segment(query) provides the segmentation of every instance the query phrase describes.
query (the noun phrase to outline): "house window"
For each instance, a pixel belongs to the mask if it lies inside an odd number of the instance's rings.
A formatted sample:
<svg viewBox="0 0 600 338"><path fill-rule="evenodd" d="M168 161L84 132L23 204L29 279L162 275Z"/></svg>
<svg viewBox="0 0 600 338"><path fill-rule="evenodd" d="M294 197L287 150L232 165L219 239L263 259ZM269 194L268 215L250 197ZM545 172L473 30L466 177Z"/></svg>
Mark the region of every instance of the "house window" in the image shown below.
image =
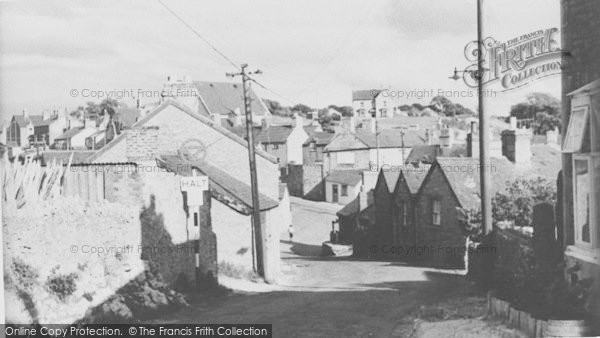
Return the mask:
<svg viewBox="0 0 600 338"><path fill-rule="evenodd" d="M590 121L588 111L588 106L585 107L577 108L572 111L563 146L563 151L572 153L577 152L590 152L590 138L589 131Z"/></svg>
<svg viewBox="0 0 600 338"><path fill-rule="evenodd" d="M279 149L279 145L277 144L273 144L272 147L273 150L278 150Z"/></svg>
<svg viewBox="0 0 600 338"><path fill-rule="evenodd" d="M437 199L433 199L432 202L432 224L436 226L440 226L441 224L441 201Z"/></svg>
<svg viewBox="0 0 600 338"><path fill-rule="evenodd" d="M337 155L337 163L340 164L353 164L355 163L355 159L354 152L348 151L344 151L346 152L338 152Z"/></svg>
<svg viewBox="0 0 600 338"><path fill-rule="evenodd" d="M596 248L600 246L598 228L598 220L600 213L597 208L600 198L600 191L594 188L600 184L600 153L593 155L574 155L573 164L573 195L574 217L575 244L585 248Z"/></svg>
<svg viewBox="0 0 600 338"><path fill-rule="evenodd" d="M572 181L573 211L573 220L574 241L576 246L586 249L594 249L600 247L600 234L598 230L600 214L598 207L600 200L600 189L597 188L600 183L600 153L594 153L592 147L592 125L588 106L573 108L563 143L563 153L573 153L572 168L573 172Z"/></svg>
<svg viewBox="0 0 600 338"><path fill-rule="evenodd" d="M407 227L408 225L408 212L409 214L408 202L404 201L403 201L401 205L402 207L402 225L403 227Z"/></svg>
<svg viewBox="0 0 600 338"><path fill-rule="evenodd" d="M343 184L341 188L341 195L344 196L348 196L348 186L349 185Z"/></svg>

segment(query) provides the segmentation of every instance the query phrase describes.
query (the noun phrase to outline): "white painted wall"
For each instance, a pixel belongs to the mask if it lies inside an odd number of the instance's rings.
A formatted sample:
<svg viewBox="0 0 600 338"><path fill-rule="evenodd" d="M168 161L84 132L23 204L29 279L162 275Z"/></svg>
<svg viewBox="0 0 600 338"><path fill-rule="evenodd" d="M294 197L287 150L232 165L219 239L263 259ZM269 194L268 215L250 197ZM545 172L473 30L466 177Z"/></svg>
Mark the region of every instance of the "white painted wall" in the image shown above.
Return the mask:
<svg viewBox="0 0 600 338"><path fill-rule="evenodd" d="M378 169L384 166L399 166L403 165L402 156L402 147L396 148L379 148L379 164L377 161L377 149L370 149L370 155L369 153L371 163L378 163ZM404 148L404 155L405 159L408 158L412 148Z"/></svg>
<svg viewBox="0 0 600 338"><path fill-rule="evenodd" d="M345 205L349 203L356 198L360 190L360 183L354 186L348 185L348 196L342 196L342 184L330 182L326 182L326 201L332 203L333 203L333 185L338 185L338 204Z"/></svg>
<svg viewBox="0 0 600 338"><path fill-rule="evenodd" d="M290 163L303 164L303 152L302 148L303 144L308 138L308 134L304 130L302 124L302 119L298 118L298 120L294 129L287 139L287 162Z"/></svg>
<svg viewBox="0 0 600 338"><path fill-rule="evenodd" d="M71 148L76 149L87 149L85 145L85 139L95 133L98 130L94 127L87 127L72 137L70 143Z"/></svg>

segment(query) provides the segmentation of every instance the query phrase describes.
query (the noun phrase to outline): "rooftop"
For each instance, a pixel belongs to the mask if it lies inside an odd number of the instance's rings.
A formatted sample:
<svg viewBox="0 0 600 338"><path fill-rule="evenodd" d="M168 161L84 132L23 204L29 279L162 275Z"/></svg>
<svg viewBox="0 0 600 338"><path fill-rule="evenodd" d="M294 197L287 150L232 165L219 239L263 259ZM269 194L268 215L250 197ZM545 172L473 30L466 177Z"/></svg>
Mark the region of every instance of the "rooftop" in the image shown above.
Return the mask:
<svg viewBox="0 0 600 338"><path fill-rule="evenodd" d="M352 185L356 185L362 181L362 170L334 170L329 173L329 175L324 179L329 182L343 184Z"/></svg>
<svg viewBox="0 0 600 338"><path fill-rule="evenodd" d="M176 155L162 155L157 161L158 165L181 176L192 176L192 169L196 168L205 175L209 177L210 187L214 194L219 194L231 197L240 202L247 208L252 208L252 196L250 186L240 181L214 166L204 162L196 162L192 163L185 161L180 157ZM278 206L278 202L268 197L263 194L259 194L259 205L261 211L268 210Z"/></svg>
<svg viewBox="0 0 600 338"><path fill-rule="evenodd" d="M372 100L381 92L381 90L373 89L370 89L366 90L361 90L353 91L352 93L352 97L353 101Z"/></svg>

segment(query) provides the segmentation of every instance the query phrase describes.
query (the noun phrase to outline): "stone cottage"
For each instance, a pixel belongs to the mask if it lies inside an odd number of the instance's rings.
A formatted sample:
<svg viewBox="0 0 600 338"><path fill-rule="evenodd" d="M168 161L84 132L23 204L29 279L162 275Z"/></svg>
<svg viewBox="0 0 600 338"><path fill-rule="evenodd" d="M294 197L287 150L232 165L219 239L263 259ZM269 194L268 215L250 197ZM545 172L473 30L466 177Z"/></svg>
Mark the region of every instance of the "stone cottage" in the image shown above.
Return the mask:
<svg viewBox="0 0 600 338"><path fill-rule="evenodd" d="M226 182L242 189L241 192L229 191L236 199L248 202L243 187L251 185L246 141L219 125L209 118L191 110L186 106L171 100L165 102L133 125L131 130L125 131L87 160L96 163L135 161L145 170L160 176L164 174L165 169L157 167L156 160L168 156L178 156L189 159L190 151L195 161L205 163L205 166L198 166L199 170L204 172L215 182L214 186L224 186ZM290 224L279 223L291 218L289 204L284 198L287 194L281 194L277 159L257 148L256 158L259 192L266 198L263 206L269 209L264 211L263 236L262 243L253 240L250 216L246 215L214 195L211 202L212 229L216 235L218 259L220 263L233 265L251 271L253 266L253 248L261 244L265 253L265 271L267 280L276 280L279 273L279 233ZM183 226L187 219L180 208L174 208L171 200L163 200L160 194L161 185L160 178L155 178L159 181L145 182L149 185L156 187L157 210L163 213L167 229L179 235L171 237L185 240L186 235ZM211 177L211 173L221 178Z"/></svg>

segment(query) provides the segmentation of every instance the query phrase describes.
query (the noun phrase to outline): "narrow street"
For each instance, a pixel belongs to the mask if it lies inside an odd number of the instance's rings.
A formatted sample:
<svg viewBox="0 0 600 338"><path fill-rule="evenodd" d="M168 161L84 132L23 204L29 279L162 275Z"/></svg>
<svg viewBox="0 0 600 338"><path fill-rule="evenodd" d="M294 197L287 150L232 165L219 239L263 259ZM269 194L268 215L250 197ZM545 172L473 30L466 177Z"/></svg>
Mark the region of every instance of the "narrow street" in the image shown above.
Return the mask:
<svg viewBox="0 0 600 338"><path fill-rule="evenodd" d="M272 323L275 337L387 337L392 335L405 336L405 333L394 332L401 322L416 313L421 306L436 303L452 296L465 285L462 276L448 272L442 272L432 269L406 266L393 262L359 261L348 258L333 258L319 257L321 243L328 238L331 225L337 207L324 203L292 199L292 207L295 232L293 245L289 243L287 232L282 233L281 240L283 275L279 285L262 292L237 292L192 304L191 308L175 314L170 320L160 319L164 323Z"/></svg>

